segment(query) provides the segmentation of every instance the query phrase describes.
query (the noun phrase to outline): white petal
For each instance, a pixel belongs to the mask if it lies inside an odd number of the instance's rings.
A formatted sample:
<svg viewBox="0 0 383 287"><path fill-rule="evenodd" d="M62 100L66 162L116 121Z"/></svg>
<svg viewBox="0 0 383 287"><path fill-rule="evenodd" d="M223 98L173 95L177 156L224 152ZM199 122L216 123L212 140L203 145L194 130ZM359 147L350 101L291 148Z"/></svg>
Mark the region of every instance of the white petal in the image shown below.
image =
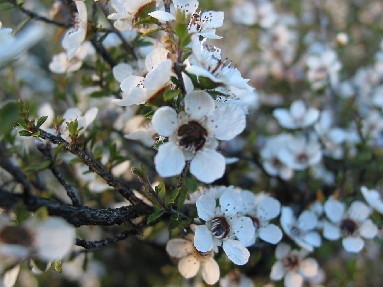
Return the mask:
<svg viewBox="0 0 383 287"><path fill-rule="evenodd" d="M183 239L179 238L176 238L169 240L166 245L166 250L169 255L173 257L180 258L184 257L189 254L193 253L194 247L190 240Z"/></svg>
<svg viewBox="0 0 383 287"><path fill-rule="evenodd" d="M290 225L294 223L295 222L295 218L293 212L293 210L289 207L282 207L281 212L280 222L285 232L289 232L290 228Z"/></svg>
<svg viewBox="0 0 383 287"><path fill-rule="evenodd" d="M333 199L333 197L331 197L325 202L324 207L324 211L326 215L332 222L337 223L342 219L344 213L345 207L344 203L341 202L337 200Z"/></svg>
<svg viewBox="0 0 383 287"><path fill-rule="evenodd" d="M244 247L242 243L239 241L230 239L226 239L223 243L223 248L225 252L228 257L234 264L239 265L243 265L247 263L249 259L250 255L248 249Z"/></svg>
<svg viewBox="0 0 383 287"><path fill-rule="evenodd" d="M364 240L359 237L347 237L342 240L342 244L346 251L351 252L357 253L361 251L364 246Z"/></svg>
<svg viewBox="0 0 383 287"><path fill-rule="evenodd" d="M300 270L302 274L306 277L311 277L316 275L318 271L318 264L316 260L312 258L307 258L303 260L300 265Z"/></svg>
<svg viewBox="0 0 383 287"><path fill-rule="evenodd" d="M195 232L194 245L197 250L201 252L206 252L210 251L213 247L213 241L211 231L204 225L200 225L196 227Z"/></svg>
<svg viewBox="0 0 383 287"><path fill-rule="evenodd" d="M208 12L204 12L201 16L201 22L205 23L204 24L204 28L217 28L222 26L223 24L224 16L224 12L220 11L206 11Z"/></svg>
<svg viewBox="0 0 383 287"><path fill-rule="evenodd" d="M212 98L209 94L201 90L197 90L189 93L185 96L185 112L189 114L190 115L192 119L199 120L210 114L215 108L214 100Z"/></svg>
<svg viewBox="0 0 383 287"><path fill-rule="evenodd" d="M192 160L190 166L190 172L199 180L205 183L210 183L222 177L224 173L225 169L225 158L219 153L213 150L209 149L205 149L197 153L197 154Z"/></svg>
<svg viewBox="0 0 383 287"><path fill-rule="evenodd" d="M220 140L231 140L243 131L246 125L246 119L245 114L242 108L234 104L221 104L223 103L217 105L213 115L209 117L208 124L209 130L212 131L214 137Z"/></svg>
<svg viewBox="0 0 383 287"><path fill-rule="evenodd" d="M281 240L283 235L281 229L277 226L273 224L269 224L269 225L262 227L259 228L258 232L261 239L272 244L276 244L277 243Z"/></svg>
<svg viewBox="0 0 383 287"><path fill-rule="evenodd" d="M306 113L306 108L304 103L303 100L297 100L293 102L290 107L290 113L293 118L298 119L303 118L303 117Z"/></svg>
<svg viewBox="0 0 383 287"><path fill-rule="evenodd" d="M12 269L8 270L3 274L2 279L0 276L0 286L5 287L12 287L15 285L20 269L20 264L15 265Z"/></svg>
<svg viewBox="0 0 383 287"><path fill-rule="evenodd" d="M277 259L281 259L287 255L290 251L291 250L291 246L289 244L283 243L279 243L276 248L275 251L275 255Z"/></svg>
<svg viewBox="0 0 383 287"><path fill-rule="evenodd" d="M202 276L204 280L207 284L212 285L216 283L219 280L220 276L220 271L219 266L216 261L212 258L210 257L208 260L202 263Z"/></svg>
<svg viewBox="0 0 383 287"><path fill-rule="evenodd" d="M313 229L317 226L318 222L318 221L317 217L315 213L309 210L304 210L306 211L302 212L300 216L298 217L297 222L298 227L305 231Z"/></svg>
<svg viewBox="0 0 383 287"><path fill-rule="evenodd" d="M160 176L165 177L170 177L181 173L185 165L185 160L184 155L181 149L175 144L169 142L163 144L159 147L158 152L154 158L155 165L156 169Z"/></svg>
<svg viewBox="0 0 383 287"><path fill-rule="evenodd" d="M233 232L238 239L238 240L242 242L244 246L249 246L253 244L255 240L255 229L254 225L252 221L249 217L243 216L239 217L235 217L230 220L230 224Z"/></svg>
<svg viewBox="0 0 383 287"><path fill-rule="evenodd" d="M174 15L170 13L163 11L157 10L147 14L150 16L157 19L158 20L162 23L164 23L168 21L174 21L175 19Z"/></svg>
<svg viewBox="0 0 383 287"><path fill-rule="evenodd" d="M288 271L285 277L284 283L285 287L301 287L303 283L303 279L301 275L300 274L293 271Z"/></svg>
<svg viewBox="0 0 383 287"><path fill-rule="evenodd" d="M200 218L206 221L211 220L214 216L216 206L216 202L214 197L209 195L202 195L197 199L196 204L198 215Z"/></svg>
<svg viewBox="0 0 383 287"><path fill-rule="evenodd" d="M297 126L291 117L289 113L286 109L276 109L273 111L273 115L277 120L280 125L286 128L295 129Z"/></svg>
<svg viewBox="0 0 383 287"><path fill-rule="evenodd" d="M305 242L312 246L316 247L320 247L322 242L321 238L318 232L314 231L309 231L311 232L306 233L302 238Z"/></svg>
<svg viewBox="0 0 383 287"><path fill-rule="evenodd" d="M261 200L257 206L257 216L263 220L270 220L278 216L280 212L281 205L279 201L271 197L267 196Z"/></svg>
<svg viewBox="0 0 383 287"><path fill-rule="evenodd" d="M276 261L272 267L270 275L270 279L276 281L278 281L282 279L285 273L285 271L283 263L281 261Z"/></svg>
<svg viewBox="0 0 383 287"><path fill-rule="evenodd" d="M317 109L309 108L305 116L304 121L302 124L303 127L306 127L311 125L316 121L318 120L320 112L319 114L319 111Z"/></svg>
<svg viewBox="0 0 383 287"><path fill-rule="evenodd" d="M371 209L364 203L360 201L354 201L349 208L348 211L349 216L353 219L360 222L365 220L370 214L371 213Z"/></svg>
<svg viewBox="0 0 383 287"><path fill-rule="evenodd" d="M369 219L367 219L360 227L359 231L362 237L363 236L364 238L368 238L370 239L374 237L377 234L378 230L377 226Z"/></svg>
<svg viewBox="0 0 383 287"><path fill-rule="evenodd" d="M46 261L57 260L62 258L66 256L71 250L74 245L75 239L75 231L74 227L70 225L64 220L60 218L51 217L39 224L39 225L35 231L35 244L38 251L38 255L42 260Z"/></svg>
<svg viewBox="0 0 383 287"><path fill-rule="evenodd" d="M226 188L224 192L222 194L219 199L219 202L221 207L221 211L227 216L233 215L237 214L240 202L241 193L239 191L231 189L232 188Z"/></svg>
<svg viewBox="0 0 383 287"><path fill-rule="evenodd" d="M85 121L85 125L87 126L91 124L95 119L98 113L98 108L94 107L90 109L84 114Z"/></svg>
<svg viewBox="0 0 383 287"><path fill-rule="evenodd" d="M383 213L383 202L379 192L376 190L370 189L372 190L370 190L364 186L361 189L361 191L365 199L369 205L378 211L378 212Z"/></svg>
<svg viewBox="0 0 383 287"><path fill-rule="evenodd" d="M181 275L186 278L190 278L195 276L199 270L200 266L200 263L198 259L193 255L188 255L188 256L181 258L178 264L178 269Z"/></svg>
<svg viewBox="0 0 383 287"><path fill-rule="evenodd" d="M339 227L327 221L325 221L323 227L323 236L327 239L332 240L336 240L340 238L341 236L340 232Z"/></svg>
<svg viewBox="0 0 383 287"><path fill-rule="evenodd" d="M125 79L133 74L133 69L130 64L124 63L120 63L113 67L113 73L114 77L117 81L121 82Z"/></svg>
<svg viewBox="0 0 383 287"><path fill-rule="evenodd" d="M154 114L152 118L152 124L154 129L159 135L168 137L174 133L178 127L178 118L177 113L173 108L166 106L158 109Z"/></svg>
<svg viewBox="0 0 383 287"><path fill-rule="evenodd" d="M171 73L172 62L169 58L161 63L147 74L144 80L144 87L148 89L148 90L157 91L161 89L170 79Z"/></svg>

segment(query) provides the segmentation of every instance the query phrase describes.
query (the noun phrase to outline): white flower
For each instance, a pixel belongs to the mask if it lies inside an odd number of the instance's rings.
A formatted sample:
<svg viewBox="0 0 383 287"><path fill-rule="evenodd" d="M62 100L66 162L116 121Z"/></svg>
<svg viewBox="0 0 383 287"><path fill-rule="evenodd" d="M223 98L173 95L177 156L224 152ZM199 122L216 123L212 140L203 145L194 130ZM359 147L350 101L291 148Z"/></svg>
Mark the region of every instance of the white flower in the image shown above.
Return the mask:
<svg viewBox="0 0 383 287"><path fill-rule="evenodd" d="M295 170L301 170L305 169L310 166L316 165L321 161L322 157L322 153L320 144L316 141L312 140L308 142L306 140L304 137L294 137L285 143L284 149L283 147L278 154L279 159L285 164L291 168Z"/></svg>
<svg viewBox="0 0 383 287"><path fill-rule="evenodd" d="M148 9L153 11L155 8L157 0L137 0L133 1L117 0L112 0L111 3L112 7L118 12L109 14L108 19L115 20L114 25L115 28L122 31L129 30L133 29L135 22L139 19L139 15L141 11Z"/></svg>
<svg viewBox="0 0 383 287"><path fill-rule="evenodd" d="M363 186L361 188L362 195L363 193L364 198L371 207L380 213L383 214L383 202L381 196L381 195L378 190L372 189L368 189L367 187Z"/></svg>
<svg viewBox="0 0 383 287"><path fill-rule="evenodd" d="M189 236L185 239L177 238L169 240L166 246L166 250L170 256L180 259L178 263L178 269L182 276L188 279L194 277L201 269L202 277L207 284L212 285L216 283L219 280L220 274L219 266L213 257L214 253L212 250L205 252L200 252L194 247L193 242L193 236Z"/></svg>
<svg viewBox="0 0 383 287"><path fill-rule="evenodd" d="M342 237L342 244L346 251L358 253L364 248L364 241L361 237L371 239L376 235L378 230L376 225L368 218L372 210L364 203L360 201L354 201L346 212L345 208L345 204L331 197L325 202L324 209L325 213L331 222L327 221L324 222L323 235L326 238L330 240L336 240Z"/></svg>
<svg viewBox="0 0 383 287"><path fill-rule="evenodd" d="M245 128L245 116L241 108L235 105L225 104L216 105L210 95L203 91L194 91L187 94L184 99L185 105L185 111L178 114L172 107L161 107L154 114L152 120L153 127L159 135L169 137L169 141L161 145L155 158L155 164L157 172L164 177L170 177L181 173L187 160L191 160L190 168L190 172L200 180L207 183L211 182L223 176L225 168L225 158L215 150L218 144L217 140L230 140L239 134Z"/></svg>
<svg viewBox="0 0 383 287"><path fill-rule="evenodd" d="M219 284L220 287L253 287L255 286L251 279L246 276L238 271L239 270L235 269L229 273L224 277L220 279Z"/></svg>
<svg viewBox="0 0 383 287"><path fill-rule="evenodd" d="M307 250L291 250L290 245L284 243L280 243L277 247L275 251L275 255L278 260L272 267L270 278L275 281L280 281L284 276L284 286L289 287L301 287L304 280L316 275L318 271L318 264L315 259L311 258L305 258L308 254Z"/></svg>
<svg viewBox="0 0 383 287"><path fill-rule="evenodd" d="M0 226L0 255L3 261L3 257L11 262L23 259L30 255L36 254L40 259L48 262L51 261L61 259L69 254L75 242L75 230L73 226L69 225L66 221L61 218L56 217L52 217L42 222L38 222L34 219L28 220L21 226L15 226L8 224L4 225L4 221L3 217Z"/></svg>
<svg viewBox="0 0 383 287"><path fill-rule="evenodd" d="M114 99L111 101L121 106L128 106L141 104L147 102L153 101L160 95L162 95L165 90L170 87L170 78L172 74L172 60L167 59L168 51L165 49L160 47L155 49L145 58L145 65L149 73L144 77L133 75L129 76L122 81L120 86L123 93L123 99Z"/></svg>
<svg viewBox="0 0 383 287"><path fill-rule="evenodd" d="M291 179L294 173L293 169L281 161L279 154L283 145L292 140L292 136L288 134L281 134L274 136L267 139L266 143L259 153L262 159L262 164L267 173L272 176L279 176L285 180Z"/></svg>
<svg viewBox="0 0 383 287"><path fill-rule="evenodd" d="M205 221L207 225L200 225L196 227L194 245L196 249L202 252L206 252L216 248L221 245L229 259L238 265L244 265L248 260L250 255L249 251L245 248L245 244L249 242L254 235L255 229L251 219L248 217L238 215L241 211L241 204L240 191L236 191L229 186L219 199L219 206L216 206L216 202L215 198L209 195L203 195L198 198L196 204L199 217Z"/></svg>
<svg viewBox="0 0 383 287"><path fill-rule="evenodd" d="M318 224L318 220L316 214L310 210L306 210L302 212L298 218L295 218L293 211L290 207L282 207L280 222L284 232L300 246L308 250L309 251L313 251L314 247L319 247L321 244L321 238L319 234L315 229Z"/></svg>
<svg viewBox="0 0 383 287"><path fill-rule="evenodd" d="M362 121L362 134L366 137L373 140L377 139L381 134L383 130L383 116L382 112L375 110L370 110L369 112L368 110L368 114Z"/></svg>
<svg viewBox="0 0 383 287"><path fill-rule="evenodd" d="M87 28L87 12L85 2L80 0L75 1L78 12L75 17L75 25L66 32L62 41L62 47L66 50L67 54L68 61L72 60L72 59L76 54L76 52L81 45L84 41L86 36Z"/></svg>
<svg viewBox="0 0 383 287"><path fill-rule="evenodd" d="M314 108L306 108L305 103L301 100L296 100L290 105L290 110L279 108L274 110L273 113L274 116L278 121L281 126L290 129L294 129L307 127L311 125L316 122L319 117L319 111Z"/></svg>
<svg viewBox="0 0 383 287"><path fill-rule="evenodd" d="M275 218L279 215L281 206L279 201L273 198L262 193L255 195L251 192L244 189L241 193L243 208L242 214L251 218L253 222L255 228L255 232L254 236L251 241L247 245L251 245L255 242L257 237L258 237L267 242L274 244L278 243L282 238L282 232L278 226L269 223L270 220Z"/></svg>
<svg viewBox="0 0 383 287"><path fill-rule="evenodd" d="M333 86L337 84L339 75L338 74L342 66L338 59L336 52L330 49L326 50L317 55L311 55L307 58L306 63L308 67L307 76L308 81L312 84L313 89L319 89L323 87L328 83Z"/></svg>

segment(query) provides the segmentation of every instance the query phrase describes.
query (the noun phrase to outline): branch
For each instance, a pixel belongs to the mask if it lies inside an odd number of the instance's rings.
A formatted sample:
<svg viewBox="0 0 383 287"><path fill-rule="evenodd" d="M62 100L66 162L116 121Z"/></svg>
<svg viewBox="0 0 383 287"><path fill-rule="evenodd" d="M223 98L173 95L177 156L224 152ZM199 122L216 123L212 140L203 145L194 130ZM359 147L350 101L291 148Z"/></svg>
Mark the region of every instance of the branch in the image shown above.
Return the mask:
<svg viewBox="0 0 383 287"><path fill-rule="evenodd" d="M76 145L69 143L59 136L56 136L45 131L40 129L36 129L35 132L40 131L39 137L43 139L48 140L56 144L64 144L65 149L75 155L79 158L94 172L101 176L107 183L109 185L116 189L123 197L127 199L133 204L142 203L142 200L138 199L133 192L133 191L126 187L123 182L115 178L112 174L107 171L103 165L93 159L91 155L87 152L79 149Z"/></svg>
<svg viewBox="0 0 383 287"><path fill-rule="evenodd" d="M72 24L70 23L64 23L55 21L47 18L43 16L37 14L29 10L25 9L22 5L23 4L18 4L16 0L10 0L10 3L17 9L28 16L32 19L39 21L41 21L49 24L53 24L57 26L62 27L68 28L72 26Z"/></svg>
<svg viewBox="0 0 383 287"><path fill-rule="evenodd" d="M109 226L117 224L118 225L122 224L140 216L149 214L153 211L151 208L142 204L137 205L125 206L113 209L112 208L102 209L94 209L84 206L77 207L72 205L56 202L52 200L35 196L32 196L34 200L24 204L29 211L35 211L41 207L46 207L48 211L49 215L62 217L69 223L77 227L85 225L92 225ZM7 209L11 209L22 200L22 195L14 193L0 187L0 207Z"/></svg>
<svg viewBox="0 0 383 287"><path fill-rule="evenodd" d="M139 227L135 226L133 228L125 231L121 233L117 234L113 237L109 237L101 240L95 241L89 241L82 239L76 238L76 245L79 246L86 248L84 249L89 249L98 248L123 240L130 236L139 234L144 226Z"/></svg>

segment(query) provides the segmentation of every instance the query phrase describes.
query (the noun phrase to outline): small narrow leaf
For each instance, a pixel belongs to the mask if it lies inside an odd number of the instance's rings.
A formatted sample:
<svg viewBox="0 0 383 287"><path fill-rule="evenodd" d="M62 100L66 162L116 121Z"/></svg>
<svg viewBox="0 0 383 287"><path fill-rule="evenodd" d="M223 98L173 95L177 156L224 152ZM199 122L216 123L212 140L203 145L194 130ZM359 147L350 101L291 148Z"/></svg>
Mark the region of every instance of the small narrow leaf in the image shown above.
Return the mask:
<svg viewBox="0 0 383 287"><path fill-rule="evenodd" d="M26 130L21 130L20 132L19 130L19 135L22 136L28 137L33 135L32 134L32 133Z"/></svg>
<svg viewBox="0 0 383 287"><path fill-rule="evenodd" d="M168 226L168 230L172 230L179 227L180 226L180 222L176 220L172 220L172 222L171 220Z"/></svg>
<svg viewBox="0 0 383 287"><path fill-rule="evenodd" d="M60 261L55 261L54 263L53 261L53 266L56 272L60 273L61 275L62 271L62 262Z"/></svg>
<svg viewBox="0 0 383 287"><path fill-rule="evenodd" d="M39 118L36 124L37 128L40 128L43 123L47 120L48 116L43 116Z"/></svg>
<svg viewBox="0 0 383 287"><path fill-rule="evenodd" d="M163 95L164 102L165 101L169 101L173 99L179 95L180 95L181 91L179 90L167 90Z"/></svg>
<svg viewBox="0 0 383 287"><path fill-rule="evenodd" d="M170 196L170 198L168 204L174 204L176 200L176 198L177 198L180 191L180 188L177 188L173 190Z"/></svg>
<svg viewBox="0 0 383 287"><path fill-rule="evenodd" d="M160 217L165 213L165 210L161 209L162 210L159 210L155 212L150 215L149 216L147 220L147 222L148 224L156 220Z"/></svg>

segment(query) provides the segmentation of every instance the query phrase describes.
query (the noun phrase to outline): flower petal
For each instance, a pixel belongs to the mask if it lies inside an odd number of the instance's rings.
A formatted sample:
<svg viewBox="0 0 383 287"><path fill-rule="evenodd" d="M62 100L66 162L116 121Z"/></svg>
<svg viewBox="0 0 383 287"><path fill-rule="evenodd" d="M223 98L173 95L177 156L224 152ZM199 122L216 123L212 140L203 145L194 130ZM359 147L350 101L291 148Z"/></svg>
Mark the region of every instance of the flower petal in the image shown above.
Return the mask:
<svg viewBox="0 0 383 287"><path fill-rule="evenodd" d="M219 280L220 276L220 271L219 266L215 260L211 257L209 257L206 261L202 263L202 276L204 280L207 284L212 285L216 283Z"/></svg>
<svg viewBox="0 0 383 287"><path fill-rule="evenodd" d="M223 248L225 252L228 257L234 264L239 265L243 265L247 263L249 259L250 255L250 254L247 248L245 248L241 242L237 240L227 239L223 242Z"/></svg>
<svg viewBox="0 0 383 287"><path fill-rule="evenodd" d="M359 222L361 222L365 220L370 214L371 213L371 209L364 203L360 201L354 201L351 205L348 210L349 217Z"/></svg>
<svg viewBox="0 0 383 287"><path fill-rule="evenodd" d="M340 238L341 236L339 228L333 224L327 221L325 221L323 225L323 235L326 239L331 240L336 240Z"/></svg>
<svg viewBox="0 0 383 287"><path fill-rule="evenodd" d="M240 217L233 217L230 221L230 225L232 229L233 232L240 242L242 242L244 246L248 246L252 245L255 241L255 228L253 223L250 217L242 216Z"/></svg>
<svg viewBox="0 0 383 287"><path fill-rule="evenodd" d="M201 252L206 252L210 251L213 247L213 241L211 231L205 226L207 225L200 225L196 227L195 232L194 245L197 250Z"/></svg>
<svg viewBox="0 0 383 287"><path fill-rule="evenodd" d="M185 165L185 160L184 155L181 149L174 143L169 142L163 144L159 147L158 152L154 158L155 167L160 176L165 177L170 177L181 173Z"/></svg>
<svg viewBox="0 0 383 287"><path fill-rule="evenodd" d="M306 277L311 277L316 275L318 271L318 264L316 260L312 258L307 258L303 260L300 265L300 272Z"/></svg>
<svg viewBox="0 0 383 287"><path fill-rule="evenodd" d="M285 271L283 263L281 261L276 261L272 267L270 275L270 279L276 281L278 281L282 279L285 273Z"/></svg>
<svg viewBox="0 0 383 287"><path fill-rule="evenodd" d="M168 21L173 21L175 20L175 16L173 14L163 11L157 10L147 14L150 16L156 19L162 23L164 23Z"/></svg>
<svg viewBox="0 0 383 287"><path fill-rule="evenodd" d="M190 172L199 180L205 183L210 183L222 177L224 173L225 169L225 158L219 153L214 150L210 149L206 149L197 153L195 157L192 160L190 166Z"/></svg>
<svg viewBox="0 0 383 287"><path fill-rule="evenodd" d="M374 237L377 234L378 230L377 226L369 219L367 219L360 227L359 231L362 237L363 236L364 238L368 238L370 239Z"/></svg>
<svg viewBox="0 0 383 287"><path fill-rule="evenodd" d="M168 254L172 257L181 258L193 252L194 248L193 244L188 240L179 238L176 238L169 240L166 245L166 250Z"/></svg>
<svg viewBox="0 0 383 287"><path fill-rule="evenodd" d="M281 229L277 226L273 224L269 224L269 225L262 227L259 228L258 232L261 239L272 244L276 244L277 243L281 240L283 235Z"/></svg>
<svg viewBox="0 0 383 287"><path fill-rule="evenodd" d="M326 215L332 222L337 223L342 219L345 209L345 205L332 197L331 197L325 202L324 207L324 211Z"/></svg>
<svg viewBox="0 0 383 287"><path fill-rule="evenodd" d="M275 251L275 255L277 259L281 259L286 256L288 255L288 254L291 250L291 246L289 244L283 243L279 243L276 248Z"/></svg>
<svg viewBox="0 0 383 287"><path fill-rule="evenodd" d="M178 127L178 117L176 112L173 108L166 106L158 109L154 114L152 118L152 124L154 129L159 135L168 137L174 133Z"/></svg>
<svg viewBox="0 0 383 287"><path fill-rule="evenodd" d="M170 79L172 72L171 73L172 62L169 58L161 63L147 74L144 80L144 87L149 90L154 91L154 92L160 90Z"/></svg>
<svg viewBox="0 0 383 287"><path fill-rule="evenodd" d="M305 211L301 213L297 220L297 223L298 227L305 231L313 229L317 226L318 222L317 215L316 217L315 213L309 210L305 210Z"/></svg>
<svg viewBox="0 0 383 287"><path fill-rule="evenodd" d="M215 107L214 101L210 95L208 93L201 90L197 90L189 93L185 96L185 112L189 114L190 115L192 119L198 120L202 119L206 116L207 116L212 112L214 111Z"/></svg>
<svg viewBox="0 0 383 287"><path fill-rule="evenodd" d="M244 112L242 108L237 105L233 104L221 103L217 103L217 106L212 116L210 116L207 124L209 129L212 133L214 137L220 140L231 140L243 131L246 125L246 117Z"/></svg>
<svg viewBox="0 0 383 287"><path fill-rule="evenodd" d="M361 251L363 249L364 245L364 240L359 237L347 237L342 240L342 244L346 251L351 252L357 253Z"/></svg>
<svg viewBox="0 0 383 287"><path fill-rule="evenodd" d="M279 201L271 197L267 196L260 200L260 201L257 206L257 215L260 219L265 220L270 220L278 216L280 212L281 205Z"/></svg>
<svg viewBox="0 0 383 287"><path fill-rule="evenodd" d="M186 278L191 278L195 276L199 270L200 266L200 263L198 259L193 255L188 255L188 256L181 258L178 264L178 269L181 275Z"/></svg>
<svg viewBox="0 0 383 287"><path fill-rule="evenodd" d="M211 220L214 216L216 206L216 202L214 197L209 195L202 195L197 199L196 204L198 215L200 218L206 221Z"/></svg>
<svg viewBox="0 0 383 287"><path fill-rule="evenodd" d="M284 283L285 287L301 287L303 283L303 279L302 277L299 273L292 271L288 271L285 277Z"/></svg>

